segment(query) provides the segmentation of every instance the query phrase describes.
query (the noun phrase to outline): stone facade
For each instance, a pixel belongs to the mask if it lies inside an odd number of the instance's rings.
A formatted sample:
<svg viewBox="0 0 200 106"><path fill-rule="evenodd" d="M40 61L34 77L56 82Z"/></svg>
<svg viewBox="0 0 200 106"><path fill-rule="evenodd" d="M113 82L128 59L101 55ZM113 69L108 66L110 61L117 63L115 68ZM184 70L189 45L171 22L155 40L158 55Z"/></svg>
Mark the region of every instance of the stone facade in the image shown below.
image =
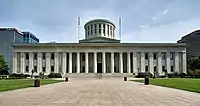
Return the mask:
<svg viewBox="0 0 200 106"><path fill-rule="evenodd" d="M87 76L93 76L99 73L106 76L112 76L131 75L135 74L148 72L152 73L156 72L160 75L164 75L164 71L171 73L177 72L178 73L186 73L186 51L185 44L169 43L120 43L120 40L114 39L115 35L115 28L114 24L109 21L105 20L98 20L100 19L87 22L85 26L86 32L85 39L79 41L79 43L50 43L28 44L13 44L14 51L13 60L13 73L18 73L31 74L31 70L34 70L36 75L43 71L47 75L53 72L56 73L60 73L64 76L71 76L69 75L78 76L82 75ZM95 25L101 27L100 29L91 27Z"/></svg>
<svg viewBox="0 0 200 106"><path fill-rule="evenodd" d="M72 44L68 43L62 44L51 44L45 43L47 44L39 44L35 45L27 44L14 44L13 67L13 73L20 73L31 74L31 70L33 70L38 74L43 71L47 74L52 73L50 72L61 73L64 75L67 73L132 73L136 74L140 72L144 72L148 71L152 73L156 71L161 75L165 74L163 72L166 68L168 73L178 72L179 73L186 73L186 52L185 45L181 44L125 44L127 43L111 44L107 43L107 44L96 43L82 44L78 43Z"/></svg>

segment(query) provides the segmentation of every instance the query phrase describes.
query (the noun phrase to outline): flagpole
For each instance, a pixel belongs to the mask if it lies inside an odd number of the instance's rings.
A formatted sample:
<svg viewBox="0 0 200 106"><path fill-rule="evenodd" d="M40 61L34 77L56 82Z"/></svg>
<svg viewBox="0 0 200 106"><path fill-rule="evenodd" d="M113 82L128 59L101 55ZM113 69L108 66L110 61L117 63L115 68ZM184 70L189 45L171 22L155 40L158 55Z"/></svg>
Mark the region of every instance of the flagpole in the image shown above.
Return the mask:
<svg viewBox="0 0 200 106"><path fill-rule="evenodd" d="M77 39L79 43L80 30L80 17L78 17L78 20L77 25L78 23L77 30Z"/></svg>
<svg viewBox="0 0 200 106"><path fill-rule="evenodd" d="M122 39L121 34L121 17L119 17L119 33L120 41Z"/></svg>

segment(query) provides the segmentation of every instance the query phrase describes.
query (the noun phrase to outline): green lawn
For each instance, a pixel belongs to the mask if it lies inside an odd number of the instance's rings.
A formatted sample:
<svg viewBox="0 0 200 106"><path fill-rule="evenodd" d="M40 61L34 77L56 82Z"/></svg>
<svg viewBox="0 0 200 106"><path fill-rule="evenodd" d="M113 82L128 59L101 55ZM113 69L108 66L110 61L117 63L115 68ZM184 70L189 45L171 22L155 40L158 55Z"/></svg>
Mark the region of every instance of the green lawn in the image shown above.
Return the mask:
<svg viewBox="0 0 200 106"><path fill-rule="evenodd" d="M170 78L166 79L150 79L150 84L155 85L161 86L174 88L179 89L190 91L200 93L200 79L196 79L180 78ZM144 80L135 80L133 81L142 82L143 84Z"/></svg>
<svg viewBox="0 0 200 106"><path fill-rule="evenodd" d="M11 80L0 80L0 92L5 91L17 89L23 88L32 87L34 83L34 80L32 79L15 79ZM41 81L41 85L50 84L60 82L62 81L50 79L42 79Z"/></svg>

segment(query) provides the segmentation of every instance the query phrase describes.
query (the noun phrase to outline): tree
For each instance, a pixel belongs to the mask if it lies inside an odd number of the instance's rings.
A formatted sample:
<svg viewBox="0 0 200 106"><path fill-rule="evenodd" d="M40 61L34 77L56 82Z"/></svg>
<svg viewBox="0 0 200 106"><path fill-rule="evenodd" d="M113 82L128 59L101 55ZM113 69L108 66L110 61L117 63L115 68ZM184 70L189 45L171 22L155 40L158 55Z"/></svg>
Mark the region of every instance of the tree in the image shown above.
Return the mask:
<svg viewBox="0 0 200 106"><path fill-rule="evenodd" d="M9 71L8 66L3 56L1 54L0 56L0 75L8 75L9 74L8 71L8 69Z"/></svg>
<svg viewBox="0 0 200 106"><path fill-rule="evenodd" d="M194 60L190 60L188 64L189 68L189 69L193 70L198 69L200 69L200 58Z"/></svg>

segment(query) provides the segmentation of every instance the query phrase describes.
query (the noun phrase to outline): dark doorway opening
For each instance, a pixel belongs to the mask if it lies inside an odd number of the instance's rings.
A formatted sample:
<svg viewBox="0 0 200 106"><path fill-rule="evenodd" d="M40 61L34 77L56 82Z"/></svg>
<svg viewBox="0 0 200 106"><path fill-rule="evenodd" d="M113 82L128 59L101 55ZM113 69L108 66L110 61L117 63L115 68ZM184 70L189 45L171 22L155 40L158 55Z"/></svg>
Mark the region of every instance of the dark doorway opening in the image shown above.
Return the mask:
<svg viewBox="0 0 200 106"><path fill-rule="evenodd" d="M102 63L97 63L97 73L102 73Z"/></svg>

